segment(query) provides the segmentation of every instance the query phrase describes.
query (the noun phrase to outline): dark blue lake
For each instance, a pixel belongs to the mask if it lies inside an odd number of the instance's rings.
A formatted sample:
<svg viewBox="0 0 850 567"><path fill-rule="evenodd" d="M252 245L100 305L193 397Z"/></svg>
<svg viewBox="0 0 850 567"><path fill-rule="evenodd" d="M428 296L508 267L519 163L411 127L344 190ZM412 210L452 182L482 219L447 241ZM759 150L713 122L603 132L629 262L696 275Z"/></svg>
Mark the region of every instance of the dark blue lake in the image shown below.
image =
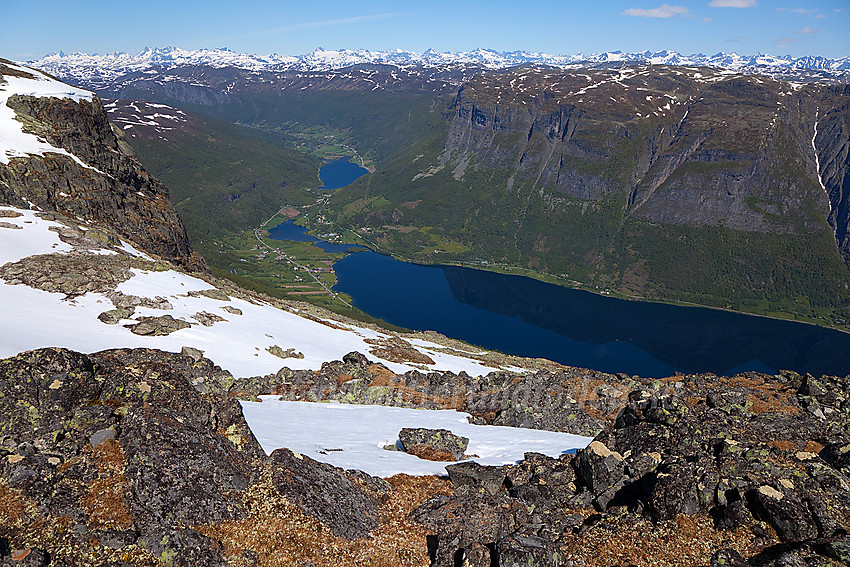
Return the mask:
<svg viewBox="0 0 850 567"><path fill-rule="evenodd" d="M370 251L351 254L334 265L338 280L335 290L349 294L358 308L387 322L417 330L431 330L484 347L516 355L547 358L568 365L653 377L670 376L674 372L731 374L749 369L773 374L780 369L843 375L850 374L850 335L805 324L732 313L711 309L622 300L565 288L528 278L453 266L425 266L406 263Z"/></svg>
<svg viewBox="0 0 850 567"><path fill-rule="evenodd" d="M330 190L334 190L346 186L362 175L367 174L368 170L356 164L351 162L349 157L345 157L337 160L330 161L323 165L320 170L320 177L323 183L321 189Z"/></svg>

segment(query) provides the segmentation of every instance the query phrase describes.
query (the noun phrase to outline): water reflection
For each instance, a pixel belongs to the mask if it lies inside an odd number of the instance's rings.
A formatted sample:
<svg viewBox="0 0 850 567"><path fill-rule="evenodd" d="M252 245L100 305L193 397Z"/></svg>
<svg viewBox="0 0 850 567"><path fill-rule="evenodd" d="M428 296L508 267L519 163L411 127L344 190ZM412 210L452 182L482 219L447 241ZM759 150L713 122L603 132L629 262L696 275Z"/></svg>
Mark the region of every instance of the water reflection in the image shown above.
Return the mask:
<svg viewBox="0 0 850 567"><path fill-rule="evenodd" d="M674 371L728 374L750 369L771 373L783 368L801 372L845 374L850 372L850 335L813 326L706 309L616 299L559 287L525 277L504 275L467 268L408 264L370 251L349 255L334 266L339 281L335 289L350 294L356 306L368 313L392 323L418 330L432 330L485 347L517 355L548 358L565 364L607 371L658 377L671 375Z"/></svg>
<svg viewBox="0 0 850 567"><path fill-rule="evenodd" d="M725 312L711 309L622 300L564 288L518 276L509 276L456 267L442 267L453 296L460 302L509 317L518 317L533 325L552 330L563 336L587 343L603 344L615 341L627 341L666 364L686 372L732 373L745 370L775 371L781 369L791 369L803 372L845 374L850 371L850 335L809 325Z"/></svg>

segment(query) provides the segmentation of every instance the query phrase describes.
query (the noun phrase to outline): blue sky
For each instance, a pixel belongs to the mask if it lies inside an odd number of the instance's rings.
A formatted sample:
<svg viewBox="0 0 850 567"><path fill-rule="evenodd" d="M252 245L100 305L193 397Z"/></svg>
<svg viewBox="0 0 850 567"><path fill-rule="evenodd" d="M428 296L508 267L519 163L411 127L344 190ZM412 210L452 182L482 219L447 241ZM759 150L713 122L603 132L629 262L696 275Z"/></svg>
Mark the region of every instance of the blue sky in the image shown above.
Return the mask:
<svg viewBox="0 0 850 567"><path fill-rule="evenodd" d="M228 47L236 51L263 54L303 54L318 47L383 50L388 49L462 51L482 47L500 50L524 50L560 54L671 49L684 53L737 52L743 54L850 56L850 0L591 0L500 0L478 1L446 0L297 1L227 0L154 0L130 2L123 0L0 0L0 57L17 60L35 58L53 51L100 53L119 51L137 53L147 46L160 47L172 45L186 49Z"/></svg>

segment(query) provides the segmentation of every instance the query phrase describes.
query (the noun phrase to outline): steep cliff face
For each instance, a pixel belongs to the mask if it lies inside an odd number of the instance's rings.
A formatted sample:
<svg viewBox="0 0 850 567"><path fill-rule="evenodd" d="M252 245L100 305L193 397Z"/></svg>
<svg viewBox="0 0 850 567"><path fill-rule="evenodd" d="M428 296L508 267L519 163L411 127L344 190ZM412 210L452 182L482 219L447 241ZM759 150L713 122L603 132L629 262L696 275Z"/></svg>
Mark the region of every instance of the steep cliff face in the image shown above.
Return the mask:
<svg viewBox="0 0 850 567"><path fill-rule="evenodd" d="M0 73L13 79L0 78L0 90L4 90L6 111L14 113L3 125L7 129L18 128L17 136L38 141L40 148L7 154L0 162L0 202L21 207L33 206L75 217L106 227L137 244L140 248L190 269L206 269L203 259L192 251L182 223L169 200L167 189L157 180L149 175L111 128L100 100L95 96L65 97L60 87L53 93L49 87L62 84L36 72L0 62Z"/></svg>
<svg viewBox="0 0 850 567"><path fill-rule="evenodd" d="M622 216L669 224L691 226L721 226L745 231L806 233L823 229L830 210L826 191L820 186L817 155L826 152L822 163L835 213L830 218L834 226L840 225L842 181L847 171L847 95L843 89L793 84L755 77L727 76L723 72L667 69L650 73L644 68L553 75L521 71L500 76L483 76L459 91L442 158L454 167L470 163L511 172L511 184L530 179L534 188L585 200L597 200L606 195L621 193L629 197ZM822 134L813 142L817 121Z"/></svg>
<svg viewBox="0 0 850 567"><path fill-rule="evenodd" d="M820 92L821 96L816 105L812 144L816 152L816 164L821 182L829 197L830 205L829 223L835 228L836 239L841 249L850 254L850 85L827 87Z"/></svg>

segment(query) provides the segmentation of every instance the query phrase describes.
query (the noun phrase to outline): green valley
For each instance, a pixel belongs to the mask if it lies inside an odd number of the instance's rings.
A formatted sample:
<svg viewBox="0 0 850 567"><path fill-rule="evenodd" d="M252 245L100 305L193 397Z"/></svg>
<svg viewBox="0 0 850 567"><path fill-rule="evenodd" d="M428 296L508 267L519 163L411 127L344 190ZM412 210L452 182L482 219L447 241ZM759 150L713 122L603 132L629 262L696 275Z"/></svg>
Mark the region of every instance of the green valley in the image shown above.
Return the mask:
<svg viewBox="0 0 850 567"><path fill-rule="evenodd" d="M238 70L220 70L206 82L214 89L227 82L230 91L212 101L160 92L147 80L123 89L122 95L145 96L191 111L197 126L130 140L145 164L169 186L195 244L215 268L283 291L295 275L268 278L276 269L250 265L245 257L256 244L252 231L282 206L297 208L299 221L317 233L340 233L347 241L420 263L456 264L527 275L555 283L624 297L702 305L848 328L850 308L845 184L849 173L838 148L847 140L813 135L816 122L837 132L848 118L847 95L841 87L802 85L715 70L634 65L572 70L524 67L452 77L438 84L409 71L404 81L380 86L397 68L357 67L337 73L262 73L259 78ZM319 159L353 154L374 173L324 197L316 192ZM170 73L192 75L192 70L178 69ZM815 172L817 162L831 166Z"/></svg>

